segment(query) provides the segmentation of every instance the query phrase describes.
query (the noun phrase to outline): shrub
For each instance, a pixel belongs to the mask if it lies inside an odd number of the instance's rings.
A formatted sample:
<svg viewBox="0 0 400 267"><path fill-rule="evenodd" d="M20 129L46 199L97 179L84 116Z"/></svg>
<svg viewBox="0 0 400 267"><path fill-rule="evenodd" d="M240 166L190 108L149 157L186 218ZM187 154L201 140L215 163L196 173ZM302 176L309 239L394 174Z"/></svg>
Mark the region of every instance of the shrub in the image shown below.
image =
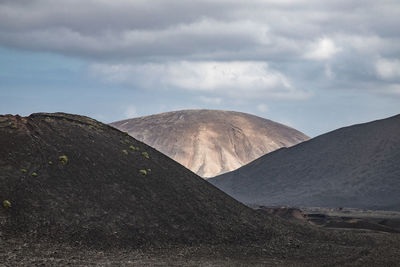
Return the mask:
<svg viewBox="0 0 400 267"><path fill-rule="evenodd" d="M8 200L4 200L3 203L2 202L4 208L7 209L12 207L10 206L12 206L10 201Z"/></svg>
<svg viewBox="0 0 400 267"><path fill-rule="evenodd" d="M129 133L127 132L122 132L127 136L129 136Z"/></svg>
<svg viewBox="0 0 400 267"><path fill-rule="evenodd" d="M54 163L51 161L49 161L48 164L51 165Z"/></svg>
<svg viewBox="0 0 400 267"><path fill-rule="evenodd" d="M124 142L128 144L130 143L130 140L129 139L125 139Z"/></svg>
<svg viewBox="0 0 400 267"><path fill-rule="evenodd" d="M133 150L134 152L135 148L135 147L131 145L130 147L129 145L129 149Z"/></svg>
<svg viewBox="0 0 400 267"><path fill-rule="evenodd" d="M123 154L128 155L128 151L124 149L123 151L122 149L122 153L125 153Z"/></svg>
<svg viewBox="0 0 400 267"><path fill-rule="evenodd" d="M23 168L24 169L21 169L22 174L23 173L26 173L27 171L27 170Z"/></svg>
<svg viewBox="0 0 400 267"><path fill-rule="evenodd" d="M35 172L34 171L31 175L34 177L37 177L39 175Z"/></svg>
<svg viewBox="0 0 400 267"><path fill-rule="evenodd" d="M147 152L142 152L142 155L147 159L149 159L149 156Z"/></svg>
<svg viewBox="0 0 400 267"><path fill-rule="evenodd" d="M140 174L146 176L147 175L147 171L142 169L142 170L139 171Z"/></svg>
<svg viewBox="0 0 400 267"><path fill-rule="evenodd" d="M66 165L68 161L68 157L65 155L63 155L59 157L60 162L64 165Z"/></svg>
<svg viewBox="0 0 400 267"><path fill-rule="evenodd" d="M151 172L151 169L149 168L146 170L149 172Z"/></svg>

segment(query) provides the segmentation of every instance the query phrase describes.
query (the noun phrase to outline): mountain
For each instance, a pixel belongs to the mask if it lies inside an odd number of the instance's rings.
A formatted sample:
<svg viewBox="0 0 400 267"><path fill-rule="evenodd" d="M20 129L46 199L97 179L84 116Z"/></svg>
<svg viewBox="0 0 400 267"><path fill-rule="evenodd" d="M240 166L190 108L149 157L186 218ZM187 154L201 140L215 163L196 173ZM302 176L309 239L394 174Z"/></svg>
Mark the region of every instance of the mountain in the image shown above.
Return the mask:
<svg viewBox="0 0 400 267"><path fill-rule="evenodd" d="M8 115L0 117L0 199L3 206L0 210L0 237L17 235L32 240L44 238L94 246L123 246L134 247L150 245L212 243L244 243L262 239L266 240L272 235L285 236L295 228L273 218L265 217L233 199L176 162L143 143L114 128L86 117L61 113L50 114L40 113L24 117Z"/></svg>
<svg viewBox="0 0 400 267"><path fill-rule="evenodd" d="M66 266L108 265L127 266L197 266L208 265L213 266L260 265L307 266L335 265L358 262L360 266L396 266L400 251L398 236L376 234L372 235L347 232L340 233L286 221L275 216L252 210L227 195L200 177L154 149L116 129L86 117L61 113L51 114L40 113L24 117L8 115L0 117L0 235L0 262L6 266Z"/></svg>
<svg viewBox="0 0 400 267"><path fill-rule="evenodd" d="M213 184L240 201L248 203L256 203L266 205L276 205L328 207L349 207L369 209L377 209L400 210L400 115L389 118L339 129L317 137L290 148L284 148L268 154L232 172L221 175L209 180Z"/></svg>
<svg viewBox="0 0 400 267"><path fill-rule="evenodd" d="M236 169L265 154L282 147L287 147L309 139L306 135L296 130L281 124L249 114L239 112L211 110L183 110L124 120L112 123L111 125L129 134L139 140L155 148L180 163L184 166L201 176L207 178Z"/></svg>

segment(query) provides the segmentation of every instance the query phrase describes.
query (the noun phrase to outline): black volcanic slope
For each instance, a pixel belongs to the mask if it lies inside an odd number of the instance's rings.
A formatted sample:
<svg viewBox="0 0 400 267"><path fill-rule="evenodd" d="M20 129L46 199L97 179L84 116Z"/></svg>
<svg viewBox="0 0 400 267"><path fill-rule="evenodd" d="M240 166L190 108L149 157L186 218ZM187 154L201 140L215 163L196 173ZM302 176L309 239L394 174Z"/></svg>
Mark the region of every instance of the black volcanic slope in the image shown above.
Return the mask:
<svg viewBox="0 0 400 267"><path fill-rule="evenodd" d="M249 265L254 259L262 265L276 264L275 258L279 258L282 265L303 266L339 265L358 262L358 266L394 266L399 262L399 237L375 234L371 236L346 232L341 234L290 223L274 216L263 215L241 204L169 158L142 143L111 127L85 117L58 113L54 114L34 114L25 118L14 116L0 116L0 204L0 261L4 266L68 265L135 265L139 266L170 265L179 266L204 265L203 259L212 259L215 265L235 266L226 259L235 258L243 265ZM141 174L139 170L146 170L146 175ZM146 254L137 254L137 249ZM182 252L188 256L179 256Z"/></svg>
<svg viewBox="0 0 400 267"><path fill-rule="evenodd" d="M281 149L264 156L235 171L218 176L208 181L242 202L269 205L309 206L332 207L349 207L375 209L400 210L400 114L393 117L368 123L356 125L339 129L286 149Z"/></svg>
<svg viewBox="0 0 400 267"><path fill-rule="evenodd" d="M291 230L289 226L276 219L262 216L233 199L179 164L159 152L116 129L85 117L60 113L54 114L33 114L28 117L10 116L0 116L0 201L7 200L12 207L0 208L0 235L28 235L30 239L43 238L98 246L136 246L172 244L219 243L252 242L257 239L267 240L272 235L286 237ZM146 170L146 176L140 170Z"/></svg>

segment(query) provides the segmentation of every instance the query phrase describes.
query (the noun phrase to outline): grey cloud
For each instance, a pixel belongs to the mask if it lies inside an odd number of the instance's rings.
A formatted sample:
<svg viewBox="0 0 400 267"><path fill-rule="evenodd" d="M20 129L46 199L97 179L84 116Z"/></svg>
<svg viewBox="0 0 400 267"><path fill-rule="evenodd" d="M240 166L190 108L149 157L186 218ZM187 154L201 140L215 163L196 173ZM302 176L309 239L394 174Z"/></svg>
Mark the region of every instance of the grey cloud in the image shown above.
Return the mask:
<svg viewBox="0 0 400 267"><path fill-rule="evenodd" d="M310 40L319 38L323 35L342 34L372 34L386 36L390 30L390 36L399 36L396 25L399 6L395 1L235 1L179 1L175 0L163 1L82 1L73 0L65 1L35 0L37 1L24 1L20 5L13 1L3 1L0 5L0 41L3 45L16 46L26 49L51 51L82 56L105 58L126 57L132 58L141 57L153 58L157 56L186 58L225 54L224 59L230 58L235 59L237 53L247 59L256 56L269 59L281 56L286 53L292 57L299 56ZM386 15L371 20L377 10L382 10ZM253 51L259 51L255 56Z"/></svg>
<svg viewBox="0 0 400 267"><path fill-rule="evenodd" d="M98 1L61 0L57 1L46 0L18 1L2 0L0 4L0 45L32 51L49 51L77 57L83 57L98 63L112 66L122 64L134 66L144 63L170 64L168 62L224 61L254 61L267 62L273 69L289 78L295 87L315 90L327 88L334 89L340 88L346 89L378 87L389 88L387 92L397 92L397 69L391 71L395 77L383 79L382 68L377 68L378 59L398 61L400 57L400 31L399 24L400 2L396 0L373 1L369 0L338 0L334 1L296 0L241 1L231 0L214 1L208 0L197 1L165 0L146 1L142 0L130 1L126 0ZM396 69L397 64L385 64Z"/></svg>
<svg viewBox="0 0 400 267"><path fill-rule="evenodd" d="M300 88L294 87L289 79L283 74L269 67L266 63L250 61L224 62L214 62L210 61L198 62L193 62L181 61L181 62L149 64L131 64L127 65L93 64L91 68L92 75L109 82L115 82L134 86L150 90L154 88L168 90L172 90L176 89L188 91L199 92L203 94L211 94L214 96L242 99L254 100L259 99L306 99L310 97L310 93ZM206 97L209 99L215 99L215 97Z"/></svg>

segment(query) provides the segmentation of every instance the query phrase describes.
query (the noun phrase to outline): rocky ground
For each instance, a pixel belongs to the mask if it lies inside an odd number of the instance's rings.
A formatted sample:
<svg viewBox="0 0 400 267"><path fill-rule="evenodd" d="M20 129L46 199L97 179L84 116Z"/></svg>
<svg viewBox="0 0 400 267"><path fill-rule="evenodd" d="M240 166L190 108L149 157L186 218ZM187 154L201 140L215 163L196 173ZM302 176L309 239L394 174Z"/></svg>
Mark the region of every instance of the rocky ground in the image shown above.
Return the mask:
<svg viewBox="0 0 400 267"><path fill-rule="evenodd" d="M265 214L275 215L295 223L306 224L308 223L314 225L326 228L356 230L366 230L391 233L400 233L400 211L366 210L352 208L331 208L311 207L305 208L281 207L272 207L253 205L249 205L254 209Z"/></svg>
<svg viewBox="0 0 400 267"><path fill-rule="evenodd" d="M301 266L342 265L365 266L396 266L400 257L400 234L374 231L359 232L327 229L306 223L297 223L277 217L283 213L267 213L254 210L236 201L203 179L154 149L115 129L86 117L60 113L56 114L34 114L28 117L0 116L0 266L86 266L90 265L111 266L237 266L260 265Z"/></svg>
<svg viewBox="0 0 400 267"><path fill-rule="evenodd" d="M353 239L353 241L336 244L322 240L316 243L309 244L305 247L296 247L288 244L287 248L275 250L273 245L237 246L222 245L218 246L195 246L143 249L116 249L98 250L84 246L70 245L64 243L42 242L32 244L20 239L1 240L0 261L4 266L87 266L91 265L104 266L400 266L400 234L391 235L384 233L364 233L338 232L334 230L329 230L336 235L342 235L344 239Z"/></svg>

